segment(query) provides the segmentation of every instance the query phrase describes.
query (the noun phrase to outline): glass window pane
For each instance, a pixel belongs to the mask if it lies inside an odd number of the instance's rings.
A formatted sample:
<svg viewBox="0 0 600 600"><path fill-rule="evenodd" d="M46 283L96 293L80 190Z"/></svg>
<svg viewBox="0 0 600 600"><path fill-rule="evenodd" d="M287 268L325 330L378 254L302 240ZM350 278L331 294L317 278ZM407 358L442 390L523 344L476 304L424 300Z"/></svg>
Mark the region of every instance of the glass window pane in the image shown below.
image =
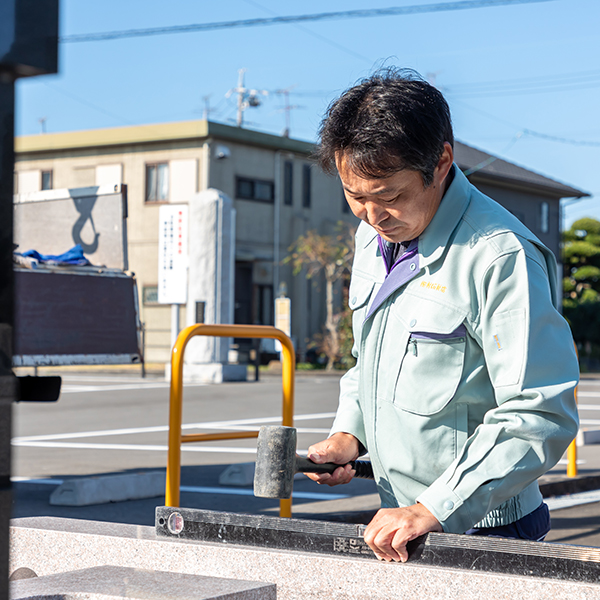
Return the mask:
<svg viewBox="0 0 600 600"><path fill-rule="evenodd" d="M168 164L157 164L157 174L158 178L157 185L158 196L158 200L163 201L167 201L169 198L169 175Z"/></svg>
<svg viewBox="0 0 600 600"><path fill-rule="evenodd" d="M239 178L237 182L237 196L240 198L249 199L253 199L253 190L254 186L252 181L247 179L243 179Z"/></svg>
<svg viewBox="0 0 600 600"><path fill-rule="evenodd" d="M311 169L310 165L305 164L303 167L303 179L302 202L302 206L305 208L310 208L311 204Z"/></svg>
<svg viewBox="0 0 600 600"><path fill-rule="evenodd" d="M48 171L42 171L41 178L41 189L44 190L48 190L53 189L52 176L52 171L50 170Z"/></svg>
<svg viewBox="0 0 600 600"><path fill-rule="evenodd" d="M284 164L284 205L293 205L293 163L287 160Z"/></svg>
<svg viewBox="0 0 600 600"><path fill-rule="evenodd" d="M540 206L540 229L542 233L548 233L549 229L549 206L548 202L542 202Z"/></svg>
<svg viewBox="0 0 600 600"><path fill-rule="evenodd" d="M146 165L146 201L156 201L156 167L153 165Z"/></svg>
<svg viewBox="0 0 600 600"><path fill-rule="evenodd" d="M255 181L255 200L269 201L273 200L273 185L269 182Z"/></svg>

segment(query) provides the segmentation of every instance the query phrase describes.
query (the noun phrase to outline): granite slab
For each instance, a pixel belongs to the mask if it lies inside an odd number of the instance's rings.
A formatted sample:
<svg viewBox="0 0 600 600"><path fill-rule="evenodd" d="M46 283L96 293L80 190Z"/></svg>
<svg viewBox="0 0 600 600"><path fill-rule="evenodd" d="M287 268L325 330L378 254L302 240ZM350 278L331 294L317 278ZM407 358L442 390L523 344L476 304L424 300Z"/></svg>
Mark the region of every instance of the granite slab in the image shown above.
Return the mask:
<svg viewBox="0 0 600 600"><path fill-rule="evenodd" d="M564 581L531 576L520 576L414 564L386 563L368 558L311 554L293 550L281 550L156 537L154 528L79 520L44 517L13 519L11 530L10 555L10 573L20 567L28 567L41 576L97 566L107 565L255 581L277 585L277 600L387 600L409 595L434 600L515 600L559 600L592 600L600 597L600 583Z"/></svg>
<svg viewBox="0 0 600 600"><path fill-rule="evenodd" d="M35 598L51 598L97 600L183 600L187 599L202 600L276 600L276 585L248 581L205 576L113 566L99 566L79 570L19 580L10 582L10 600L27 600Z"/></svg>

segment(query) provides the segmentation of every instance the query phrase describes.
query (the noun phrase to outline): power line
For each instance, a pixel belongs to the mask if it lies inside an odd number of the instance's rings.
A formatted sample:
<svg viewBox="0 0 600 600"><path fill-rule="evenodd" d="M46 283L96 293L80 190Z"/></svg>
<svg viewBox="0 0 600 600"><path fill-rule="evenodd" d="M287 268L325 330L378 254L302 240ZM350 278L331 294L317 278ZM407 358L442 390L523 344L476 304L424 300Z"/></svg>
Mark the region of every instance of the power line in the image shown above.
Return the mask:
<svg viewBox="0 0 600 600"><path fill-rule="evenodd" d="M480 109L476 108L465 102L454 99L453 102L460 104L473 111L485 117L517 130L524 136L526 135L559 143L581 146L600 147L600 141L589 140L578 140L547 134L526 128L523 128L511 122L505 120Z"/></svg>
<svg viewBox="0 0 600 600"><path fill-rule="evenodd" d="M493 7L498 6L547 2L553 0L462 0L464 1L373 9L365 9L301 15L283 16L185 25L139 29L61 36L58 40L63 43L102 41L126 38L151 36L178 33L206 31L220 29L262 26L303 22L353 18L362 18L403 15Z"/></svg>
<svg viewBox="0 0 600 600"><path fill-rule="evenodd" d="M600 147L600 141L575 140L568 138L546 134L527 129L523 129L523 134L560 143L572 145L581 146Z"/></svg>
<svg viewBox="0 0 600 600"><path fill-rule="evenodd" d="M372 64L373 60L357 52L353 49L351 49L336 42L327 37L317 33L302 25L294 24L297 29L304 32L321 41L344 52L349 55ZM244 0L249 4L254 6L274 16L279 17L280 15L252 0Z"/></svg>
<svg viewBox="0 0 600 600"><path fill-rule="evenodd" d="M466 88L473 88L478 89L510 85L508 86L536 85L541 85L553 83L560 83L571 80L586 80L590 78L596 78L600 77L600 71L599 69L585 71L542 76L530 76L526 78L520 78L504 80L488 81L452 84L452 90L460 90Z"/></svg>

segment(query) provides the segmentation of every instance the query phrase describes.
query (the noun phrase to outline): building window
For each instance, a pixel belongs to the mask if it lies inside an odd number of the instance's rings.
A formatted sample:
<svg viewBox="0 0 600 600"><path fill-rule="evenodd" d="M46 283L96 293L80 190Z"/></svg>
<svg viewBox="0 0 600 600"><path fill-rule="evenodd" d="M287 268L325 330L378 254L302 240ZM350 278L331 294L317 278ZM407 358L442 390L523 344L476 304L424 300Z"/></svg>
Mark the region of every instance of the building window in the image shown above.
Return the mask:
<svg viewBox="0 0 600 600"><path fill-rule="evenodd" d="M168 163L146 164L146 191L145 202L164 202L169 200L169 172Z"/></svg>
<svg viewBox="0 0 600 600"><path fill-rule="evenodd" d="M274 185L272 181L267 181L240 177L236 177L236 197L240 199L272 203L274 200Z"/></svg>
<svg viewBox="0 0 600 600"><path fill-rule="evenodd" d="M542 202L540 205L540 231L543 233L548 233L549 229L549 206L548 202Z"/></svg>
<svg viewBox="0 0 600 600"><path fill-rule="evenodd" d="M153 305L158 303L158 288L157 284L152 286L144 286L142 293L143 305Z"/></svg>
<svg viewBox="0 0 600 600"><path fill-rule="evenodd" d="M41 171L41 190L49 190L53 189L53 171L51 170Z"/></svg>
<svg viewBox="0 0 600 600"><path fill-rule="evenodd" d="M283 195L284 205L293 206L293 163L290 161L284 161L284 172L283 191Z"/></svg>
<svg viewBox="0 0 600 600"><path fill-rule="evenodd" d="M311 204L311 166L307 164L303 165L302 205L305 208L310 208Z"/></svg>

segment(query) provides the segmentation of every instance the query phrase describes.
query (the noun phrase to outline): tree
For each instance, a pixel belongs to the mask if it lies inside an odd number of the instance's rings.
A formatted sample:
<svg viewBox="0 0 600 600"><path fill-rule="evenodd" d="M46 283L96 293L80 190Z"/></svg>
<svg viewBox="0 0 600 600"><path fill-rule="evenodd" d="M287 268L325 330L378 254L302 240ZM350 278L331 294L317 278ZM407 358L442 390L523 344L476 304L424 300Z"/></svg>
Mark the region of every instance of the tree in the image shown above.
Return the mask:
<svg viewBox="0 0 600 600"><path fill-rule="evenodd" d="M583 356L590 358L600 351L600 221L590 218L582 218L573 223L570 229L563 233L563 276L563 310L572 330L574 338Z"/></svg>
<svg viewBox="0 0 600 600"><path fill-rule="evenodd" d="M306 269L307 279L323 274L325 280L326 296L326 321L324 325L325 330L321 342L321 348L327 357L327 370L333 369L335 363L341 359L341 350L344 336L339 327L344 311L335 311L334 300L334 285L349 276L354 254L354 240L355 227L341 221L337 223L335 235L320 235L317 231L312 230L301 236L288 248L290 255L283 261L292 265L294 275L298 275L302 269Z"/></svg>

